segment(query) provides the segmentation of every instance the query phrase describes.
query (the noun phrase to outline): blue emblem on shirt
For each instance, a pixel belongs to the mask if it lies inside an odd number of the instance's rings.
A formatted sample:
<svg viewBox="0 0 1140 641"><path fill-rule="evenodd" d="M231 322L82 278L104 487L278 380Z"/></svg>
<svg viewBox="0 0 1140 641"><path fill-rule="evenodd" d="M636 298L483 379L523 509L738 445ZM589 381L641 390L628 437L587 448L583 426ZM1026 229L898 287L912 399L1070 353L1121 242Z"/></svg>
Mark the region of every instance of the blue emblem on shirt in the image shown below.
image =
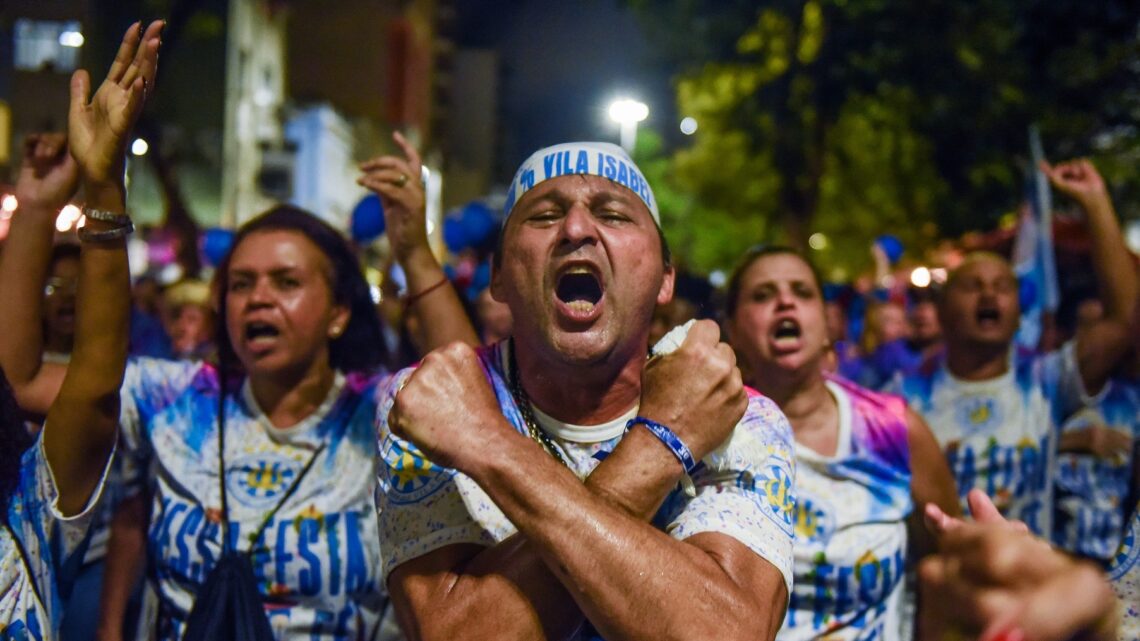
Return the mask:
<svg viewBox="0 0 1140 641"><path fill-rule="evenodd" d="M389 496L392 501L399 503L415 503L433 494L445 485L455 472L438 466L427 459L415 446L387 434L381 446L382 470L383 480L390 488Z"/></svg>
<svg viewBox="0 0 1140 641"><path fill-rule="evenodd" d="M302 463L282 456L270 453L258 453L244 456L235 460L227 471L229 493L244 504L257 508L270 507L276 504L291 485L302 467Z"/></svg>
<svg viewBox="0 0 1140 641"><path fill-rule="evenodd" d="M999 403L994 396L974 396L963 398L958 404L955 414L956 421L966 434L972 435L978 433L996 430L1003 423L1003 418Z"/></svg>

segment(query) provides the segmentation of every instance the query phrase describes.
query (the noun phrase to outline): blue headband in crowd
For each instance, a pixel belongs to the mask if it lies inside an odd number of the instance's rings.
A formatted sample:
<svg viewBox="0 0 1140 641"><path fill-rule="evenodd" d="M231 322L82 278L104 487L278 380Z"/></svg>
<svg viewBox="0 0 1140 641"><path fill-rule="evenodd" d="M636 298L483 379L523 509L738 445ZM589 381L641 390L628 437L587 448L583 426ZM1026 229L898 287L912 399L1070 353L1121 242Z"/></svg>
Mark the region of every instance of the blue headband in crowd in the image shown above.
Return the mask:
<svg viewBox="0 0 1140 641"><path fill-rule="evenodd" d="M504 209L504 222L510 214L515 205L527 191L544 181L566 175L595 175L609 179L629 189L644 202L656 224L660 226L659 211L651 189L644 176L624 150L616 145L602 142L574 142L551 146L535 152L520 166L511 183Z"/></svg>

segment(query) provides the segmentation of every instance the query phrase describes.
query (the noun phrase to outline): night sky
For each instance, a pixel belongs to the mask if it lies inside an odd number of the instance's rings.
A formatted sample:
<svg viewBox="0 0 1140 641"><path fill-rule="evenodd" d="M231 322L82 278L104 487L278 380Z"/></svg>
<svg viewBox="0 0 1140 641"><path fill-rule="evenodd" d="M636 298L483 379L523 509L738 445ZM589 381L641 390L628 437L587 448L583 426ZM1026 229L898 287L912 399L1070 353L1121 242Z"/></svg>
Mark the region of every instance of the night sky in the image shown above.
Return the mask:
<svg viewBox="0 0 1140 641"><path fill-rule="evenodd" d="M549 144L585 139L618 141L617 125L609 120L606 111L611 100L621 93L641 100L650 106L650 119L641 125L664 131L668 127L676 127L674 100L667 72L653 62L653 52L634 14L620 5L619 0L586 0L578 2L526 2L519 0L459 0L456 42L461 47L494 48L500 53L503 66L502 110L503 156L499 162L509 173L532 151Z"/></svg>

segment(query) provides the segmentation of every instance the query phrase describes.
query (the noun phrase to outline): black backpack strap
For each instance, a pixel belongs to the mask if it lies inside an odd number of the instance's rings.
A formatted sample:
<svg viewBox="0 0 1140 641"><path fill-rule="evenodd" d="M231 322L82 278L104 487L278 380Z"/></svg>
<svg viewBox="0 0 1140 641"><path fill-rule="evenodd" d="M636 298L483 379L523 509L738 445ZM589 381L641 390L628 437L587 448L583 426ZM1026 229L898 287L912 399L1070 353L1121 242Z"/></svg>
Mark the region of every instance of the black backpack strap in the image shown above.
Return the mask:
<svg viewBox="0 0 1140 641"><path fill-rule="evenodd" d="M280 509L298 489L302 481L311 469L319 456L326 449L327 443L322 443L313 453L296 478L273 508L267 513L256 530L250 538L251 547L246 554L250 555L254 552L256 543L261 537L266 529Z"/></svg>

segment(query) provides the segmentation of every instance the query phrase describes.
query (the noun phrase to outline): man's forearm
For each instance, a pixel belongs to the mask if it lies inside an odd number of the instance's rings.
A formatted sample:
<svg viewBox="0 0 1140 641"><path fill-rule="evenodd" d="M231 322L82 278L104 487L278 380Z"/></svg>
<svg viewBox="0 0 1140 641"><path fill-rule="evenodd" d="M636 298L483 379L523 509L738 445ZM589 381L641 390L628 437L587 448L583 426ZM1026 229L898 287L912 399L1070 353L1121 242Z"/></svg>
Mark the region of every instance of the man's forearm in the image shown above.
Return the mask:
<svg viewBox="0 0 1140 641"><path fill-rule="evenodd" d="M1104 300L1106 318L1122 323L1129 323L1140 292L1140 280L1123 239L1116 214L1110 200L1106 196L1085 208L1093 248L1091 253L1093 265Z"/></svg>
<svg viewBox="0 0 1140 641"><path fill-rule="evenodd" d="M504 432L470 474L531 544L599 632L607 638L687 639L704 637L714 628L726 639L738 634L757 639L770 629L763 612L752 611L753 595L745 595L717 562L704 550L674 539L594 493L552 459L542 455L522 435ZM636 508L645 509L650 497L622 491L618 493ZM701 586L701 599L693 599L692 586Z"/></svg>
<svg viewBox="0 0 1140 641"><path fill-rule="evenodd" d="M416 631L426 638L451 638L459 634L507 639L513 638L526 639L542 635L550 639L571 638L583 622L583 614L570 593L545 563L536 546L520 533L496 545L482 550L453 572L447 586L412 585L411 590L424 589L422 594L409 596L433 609L429 620L417 621L416 628L434 627ZM596 467L585 483L595 495L624 510L633 517L648 521L680 477L680 468L673 456L644 430L635 430L626 436L610 455ZM468 618L464 613L485 611L494 607L497 617ZM447 607L439 608L438 589L445 590Z"/></svg>

